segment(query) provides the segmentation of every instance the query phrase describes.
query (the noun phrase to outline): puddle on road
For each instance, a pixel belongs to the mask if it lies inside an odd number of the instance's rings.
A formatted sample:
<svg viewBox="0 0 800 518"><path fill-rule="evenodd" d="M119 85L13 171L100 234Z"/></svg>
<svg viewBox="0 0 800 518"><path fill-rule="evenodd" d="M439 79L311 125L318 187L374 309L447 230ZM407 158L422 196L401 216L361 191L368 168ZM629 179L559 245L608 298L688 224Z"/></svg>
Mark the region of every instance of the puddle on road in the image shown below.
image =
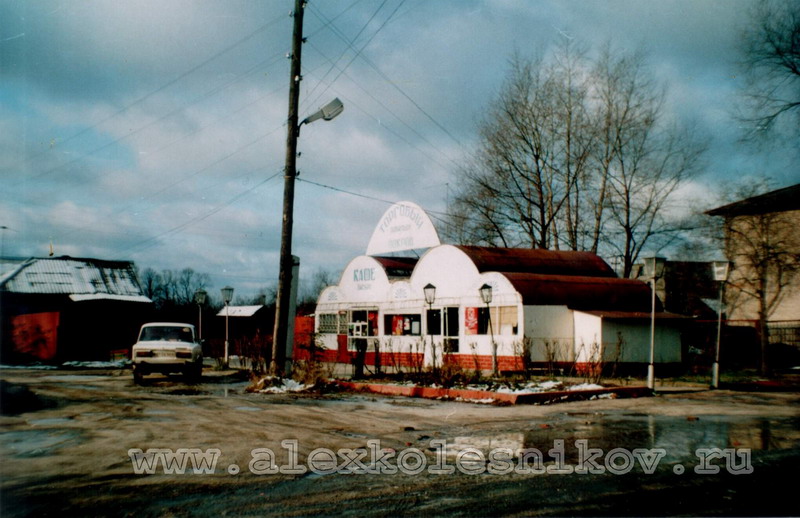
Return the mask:
<svg viewBox="0 0 800 518"><path fill-rule="evenodd" d="M155 391L169 395L182 396L220 396L226 398L233 395L240 395L244 393L244 389L248 386L249 382L241 382L220 384L212 383L204 383L196 385L185 385L163 380L155 380L147 385Z"/></svg>
<svg viewBox="0 0 800 518"><path fill-rule="evenodd" d="M55 418L48 418L36 419L28 420L28 424L36 426L49 426L63 424L71 422L73 418L67 417L57 417Z"/></svg>
<svg viewBox="0 0 800 518"><path fill-rule="evenodd" d="M141 414L148 415L170 415L174 414L174 412L169 410L157 409L144 409Z"/></svg>
<svg viewBox="0 0 800 518"><path fill-rule="evenodd" d="M0 443L2 443L4 448L10 449L13 453L15 457L36 457L49 455L53 451L64 447L77 445L83 441L79 432L72 430L28 430L26 431L16 431L0 433Z"/></svg>
<svg viewBox="0 0 800 518"><path fill-rule="evenodd" d="M341 429L335 429L330 432L344 437L358 439L368 439L371 438L367 435L353 432L349 432Z"/></svg>
<svg viewBox="0 0 800 518"><path fill-rule="evenodd" d="M241 406L233 408L236 410L243 411L248 411L259 412L263 410L262 408L246 406Z"/></svg>
<svg viewBox="0 0 800 518"><path fill-rule="evenodd" d="M87 412L79 415L80 417L92 420L101 420L111 418L114 414L110 412Z"/></svg>
<svg viewBox="0 0 800 518"><path fill-rule="evenodd" d="M48 376L42 379L45 381L49 381L64 382L68 383L73 382L86 382L107 381L110 379L108 376L90 375L81 375L75 374L73 375L64 375Z"/></svg>
<svg viewBox="0 0 800 518"><path fill-rule="evenodd" d="M100 388L102 387L91 385L73 385L69 384L71 385L65 385L64 387L66 388L78 390L91 390L93 391L102 389Z"/></svg>
<svg viewBox="0 0 800 518"><path fill-rule="evenodd" d="M172 395L189 396L210 395L211 393L206 391L191 387L187 387L183 388L177 388L167 391L166 394Z"/></svg>
<svg viewBox="0 0 800 518"><path fill-rule="evenodd" d="M455 455L467 448L475 448L487 455L492 449L507 448L516 453L525 449L537 449L547 458L549 452L560 439L564 441L563 451L567 462L578 462L578 451L575 440L586 440L587 448L598 448L607 452L619 447L631 451L637 448L666 450L664 461L673 462L696 457L697 450L704 448L729 448L757 450L791 449L800 447L800 419L739 418L724 416L702 416L698 418L682 418L642 415L614 416L580 414L568 415L566 420L557 417L546 423L539 423L535 429L521 431L457 436L447 439L447 456Z"/></svg>
<svg viewBox="0 0 800 518"><path fill-rule="evenodd" d="M239 395L244 393L246 388L249 384L249 382L238 382L236 383L218 385L206 385L206 388L210 388L213 395L218 395L226 398L232 395Z"/></svg>

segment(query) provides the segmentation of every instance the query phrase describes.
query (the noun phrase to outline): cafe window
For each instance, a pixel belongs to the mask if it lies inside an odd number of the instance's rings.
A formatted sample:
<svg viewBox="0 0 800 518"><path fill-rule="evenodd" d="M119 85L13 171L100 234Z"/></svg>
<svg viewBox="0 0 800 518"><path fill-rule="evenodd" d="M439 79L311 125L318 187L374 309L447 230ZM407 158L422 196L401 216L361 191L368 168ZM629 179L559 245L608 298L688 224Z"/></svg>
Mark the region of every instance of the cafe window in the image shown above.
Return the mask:
<svg viewBox="0 0 800 518"><path fill-rule="evenodd" d="M428 334L437 336L440 335L444 337L444 348L446 353L458 353L459 323L458 313L459 307L445 307L447 308L428 310L426 313L426 319Z"/></svg>
<svg viewBox="0 0 800 518"><path fill-rule="evenodd" d="M491 333L495 335L514 335L518 334L518 311L516 306L489 307L465 308L465 326L466 334L471 335L485 335L490 334L490 315L491 317Z"/></svg>
<svg viewBox="0 0 800 518"><path fill-rule="evenodd" d="M426 310L426 326L428 335L441 335L441 309L436 309L434 310Z"/></svg>
<svg viewBox="0 0 800 518"><path fill-rule="evenodd" d="M378 336L378 312L369 310L356 310L351 312L351 320L348 327L348 334L351 336Z"/></svg>
<svg viewBox="0 0 800 518"><path fill-rule="evenodd" d="M417 314L389 314L384 316L384 332L386 335L401 336L419 336L421 333L421 315Z"/></svg>

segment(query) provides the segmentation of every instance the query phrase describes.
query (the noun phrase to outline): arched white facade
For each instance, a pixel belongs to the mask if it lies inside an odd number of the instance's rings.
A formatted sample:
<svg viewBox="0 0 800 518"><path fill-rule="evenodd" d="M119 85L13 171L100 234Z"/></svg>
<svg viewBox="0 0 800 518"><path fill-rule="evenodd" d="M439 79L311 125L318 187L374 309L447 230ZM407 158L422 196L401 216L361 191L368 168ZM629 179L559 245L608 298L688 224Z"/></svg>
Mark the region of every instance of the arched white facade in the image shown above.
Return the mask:
<svg viewBox="0 0 800 518"><path fill-rule="evenodd" d="M611 361L642 363L647 359L649 328L649 288L642 282L616 278L609 266L593 253L537 250L503 249L438 245L430 247L419 259L365 255L354 258L345 268L338 285L323 290L317 303L315 327L319 342L328 361L351 361L355 350L367 350L366 364L399 365L440 365L447 359L468 368L492 369L495 363L502 370L519 370L527 361L566 364L594 364ZM657 333L659 345L655 361L662 363L680 362L680 336L677 326L660 324ZM377 231L408 215L413 222L419 218L405 212L383 217ZM480 287L490 285L492 298L488 305L481 298ZM435 286L435 296L432 302L425 301L425 286Z"/></svg>
<svg viewBox="0 0 800 518"><path fill-rule="evenodd" d="M331 351L343 348L342 342L346 340L350 351L355 349L352 341L367 338L369 352L381 351L385 355L399 354L404 358L417 354L425 365L441 364L445 355L458 355L468 359L471 366L477 360L484 369L492 368L493 342L497 347L497 354L508 368L509 358L519 356L524 332L524 310L521 297L503 274L495 272L480 272L468 255L456 246L440 245L427 251L415 266L409 278L390 280L379 257L360 256L352 260L344 270L338 286L326 288L319 298L316 314L316 326L323 346ZM492 287L492 300L488 307L481 299L480 289L485 283ZM433 304L426 304L424 288L428 284L436 287Z"/></svg>

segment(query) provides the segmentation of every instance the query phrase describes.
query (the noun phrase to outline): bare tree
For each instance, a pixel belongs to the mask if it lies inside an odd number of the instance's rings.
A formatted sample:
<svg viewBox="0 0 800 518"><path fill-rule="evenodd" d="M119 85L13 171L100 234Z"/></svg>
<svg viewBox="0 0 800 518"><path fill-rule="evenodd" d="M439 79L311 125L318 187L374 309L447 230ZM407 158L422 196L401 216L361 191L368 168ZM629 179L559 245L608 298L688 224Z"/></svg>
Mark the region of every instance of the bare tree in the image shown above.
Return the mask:
<svg viewBox="0 0 800 518"><path fill-rule="evenodd" d="M196 273L192 268L186 268L180 271L167 269L157 272L151 268L146 268L139 276L144 294L154 302L157 307L186 305L194 303L194 293L199 289L208 287L210 283L210 275L203 273Z"/></svg>
<svg viewBox="0 0 800 518"><path fill-rule="evenodd" d="M696 171L705 148L703 141L674 124L668 124L662 107L663 89L651 77L640 54L615 55L607 45L595 60L588 60L586 51L573 42L565 42L548 58L525 59L516 54L512 59L509 76L480 126L480 145L462 170L460 190L452 207L450 226L456 239L466 243L609 252L623 257L623 270L627 276L639 254L651 240L675 230L665 216L671 194Z"/></svg>
<svg viewBox="0 0 800 518"><path fill-rule="evenodd" d="M147 268L139 274L140 283L144 295L155 302L161 295L161 286L162 282L160 274L151 268Z"/></svg>
<svg viewBox="0 0 800 518"><path fill-rule="evenodd" d="M700 157L705 150L705 145L698 139L675 128L660 130L645 117L632 136L616 153L613 170L608 178L609 192L607 203L610 221L605 227L607 244L622 257L622 272L624 277L630 276L634 264L652 240L672 237L683 230L682 222L665 218L665 213L672 195L685 180L696 173Z"/></svg>
<svg viewBox="0 0 800 518"><path fill-rule="evenodd" d="M175 301L179 304L190 304L194 302L194 295L197 290L204 289L210 285L210 275L203 273L198 273L190 268L186 268L178 272L174 272L172 276L175 281Z"/></svg>
<svg viewBox="0 0 800 518"><path fill-rule="evenodd" d="M752 24L745 31L743 37L742 58L740 64L745 80L742 94L744 102L739 118L745 122L746 137L764 142L765 137L783 133L789 142L796 146L800 125L800 5L795 1L779 2L760 2L753 9Z"/></svg>
<svg viewBox="0 0 800 518"><path fill-rule="evenodd" d="M330 270L319 267L312 275L310 279L305 280L302 284L301 293L299 297L301 304L316 304L319 296L326 287L338 284L340 275Z"/></svg>
<svg viewBox="0 0 800 518"><path fill-rule="evenodd" d="M455 203L462 213L470 214L470 220L460 220L457 225L463 229L466 222L473 230L464 234L488 243L500 241L503 245L544 248L559 247L562 211L569 215L564 226L569 241L575 244L575 221L579 214L578 197L572 197L586 161L587 138L584 96L586 89L578 67L584 55L571 44L564 44L555 63L546 63L542 58L526 59L517 54L512 57L510 75L480 126L481 144L462 172L464 181Z"/></svg>

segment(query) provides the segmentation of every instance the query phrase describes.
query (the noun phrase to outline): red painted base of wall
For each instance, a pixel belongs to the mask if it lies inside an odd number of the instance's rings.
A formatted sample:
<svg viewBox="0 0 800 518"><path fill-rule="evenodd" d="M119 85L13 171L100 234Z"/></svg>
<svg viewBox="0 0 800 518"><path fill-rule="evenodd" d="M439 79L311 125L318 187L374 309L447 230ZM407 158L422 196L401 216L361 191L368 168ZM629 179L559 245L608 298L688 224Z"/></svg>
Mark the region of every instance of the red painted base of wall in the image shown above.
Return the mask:
<svg viewBox="0 0 800 518"><path fill-rule="evenodd" d="M368 352L365 356L365 365L376 366L377 359L382 367L417 367L425 365L423 353L382 353ZM472 355L447 354L444 358L444 365L457 365L464 369L490 371L492 367L492 357L487 355L476 356ZM505 371L516 371L523 370L523 363L521 358L514 356L497 356L498 370ZM316 361L327 362L342 362L341 351L329 349L318 349L313 352ZM309 349L299 349L294 352L294 360L305 361L309 360L312 354ZM352 364L356 358L356 351L347 351L345 361Z"/></svg>

